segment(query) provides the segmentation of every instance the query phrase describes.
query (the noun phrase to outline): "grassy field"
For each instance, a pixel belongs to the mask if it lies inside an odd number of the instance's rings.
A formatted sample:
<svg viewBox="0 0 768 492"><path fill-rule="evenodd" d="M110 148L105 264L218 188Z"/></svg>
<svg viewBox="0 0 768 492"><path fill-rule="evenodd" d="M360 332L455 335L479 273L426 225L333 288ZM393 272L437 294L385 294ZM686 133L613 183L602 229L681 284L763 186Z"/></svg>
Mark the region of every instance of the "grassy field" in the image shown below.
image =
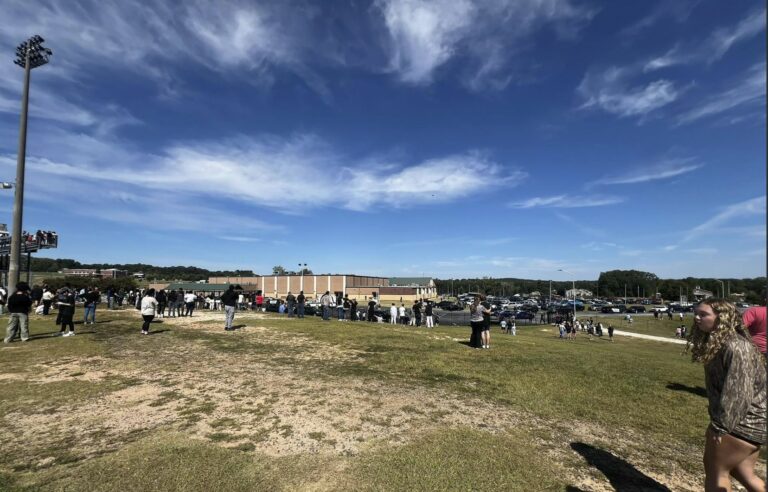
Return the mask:
<svg viewBox="0 0 768 492"><path fill-rule="evenodd" d="M52 319L32 318L32 342L7 344L0 349L0 445L0 489L5 490L566 490L700 490L703 477L700 462L707 419L702 367L691 363L679 345L628 338L560 341L551 326L519 327L517 338L494 332L491 350L469 349L467 327L441 327L431 330L377 324L278 319L255 314L237 315L238 331L225 333L221 313L202 313L191 319L166 319L154 324L151 336L140 336L136 311L100 312L98 325L80 326L77 337L55 338ZM661 330L664 322L651 319L646 331Z"/></svg>

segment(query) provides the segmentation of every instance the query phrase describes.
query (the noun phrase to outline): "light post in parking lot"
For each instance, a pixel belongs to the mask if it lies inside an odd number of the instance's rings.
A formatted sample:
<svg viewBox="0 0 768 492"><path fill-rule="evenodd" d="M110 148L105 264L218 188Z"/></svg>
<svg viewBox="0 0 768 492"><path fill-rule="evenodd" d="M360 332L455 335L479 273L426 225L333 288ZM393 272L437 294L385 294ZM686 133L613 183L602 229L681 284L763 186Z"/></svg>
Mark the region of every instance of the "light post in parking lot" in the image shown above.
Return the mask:
<svg viewBox="0 0 768 492"><path fill-rule="evenodd" d="M721 298L725 298L725 292L724 283L722 280L714 279L721 284Z"/></svg>
<svg viewBox="0 0 768 492"><path fill-rule="evenodd" d="M575 323L576 317L576 296L575 283L575 279L572 273L564 269L558 269L558 271L560 271L572 276L572 280L573 302L573 320Z"/></svg>
<svg viewBox="0 0 768 492"><path fill-rule="evenodd" d="M300 290L303 291L304 289L303 282L304 272L307 266L307 264L305 263L299 263L298 265L300 269L301 275Z"/></svg>

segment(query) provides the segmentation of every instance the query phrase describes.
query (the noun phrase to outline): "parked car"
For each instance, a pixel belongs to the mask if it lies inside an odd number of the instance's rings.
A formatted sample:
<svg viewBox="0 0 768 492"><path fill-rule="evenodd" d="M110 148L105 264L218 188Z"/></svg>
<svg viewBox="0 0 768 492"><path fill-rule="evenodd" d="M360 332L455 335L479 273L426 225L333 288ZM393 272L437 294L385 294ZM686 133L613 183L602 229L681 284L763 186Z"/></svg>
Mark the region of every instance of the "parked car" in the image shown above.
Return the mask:
<svg viewBox="0 0 768 492"><path fill-rule="evenodd" d="M613 314L618 313L622 313L627 311L626 306L622 305L614 305L610 306L603 306L600 311L603 313Z"/></svg>
<svg viewBox="0 0 768 492"><path fill-rule="evenodd" d="M533 320L535 317L535 313L531 311L523 310L516 312L515 316L515 319L518 319Z"/></svg>
<svg viewBox="0 0 768 492"><path fill-rule="evenodd" d="M449 303L449 304L441 308L447 311L460 311L464 310L464 307L458 304L454 303Z"/></svg>
<svg viewBox="0 0 768 492"><path fill-rule="evenodd" d="M643 306L631 306L627 308L626 312L629 313L645 313L647 309Z"/></svg>

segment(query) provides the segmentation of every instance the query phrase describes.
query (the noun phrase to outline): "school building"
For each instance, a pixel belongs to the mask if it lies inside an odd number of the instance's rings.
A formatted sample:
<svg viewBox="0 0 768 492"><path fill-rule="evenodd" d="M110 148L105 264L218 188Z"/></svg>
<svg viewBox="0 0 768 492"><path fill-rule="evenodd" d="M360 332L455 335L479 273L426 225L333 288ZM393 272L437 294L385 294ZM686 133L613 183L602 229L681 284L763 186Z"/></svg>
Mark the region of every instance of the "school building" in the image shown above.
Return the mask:
<svg viewBox="0 0 768 492"><path fill-rule="evenodd" d="M360 301L366 301L373 297L382 302L413 301L420 298L431 299L438 297L434 281L428 277L390 277L392 278L338 274L312 275L277 275L246 277L210 277L207 284L222 285L234 284L241 286L244 291L249 292L261 291L264 297L285 298L290 291L295 295L302 291L309 299L318 298L328 291L335 295L341 294Z"/></svg>

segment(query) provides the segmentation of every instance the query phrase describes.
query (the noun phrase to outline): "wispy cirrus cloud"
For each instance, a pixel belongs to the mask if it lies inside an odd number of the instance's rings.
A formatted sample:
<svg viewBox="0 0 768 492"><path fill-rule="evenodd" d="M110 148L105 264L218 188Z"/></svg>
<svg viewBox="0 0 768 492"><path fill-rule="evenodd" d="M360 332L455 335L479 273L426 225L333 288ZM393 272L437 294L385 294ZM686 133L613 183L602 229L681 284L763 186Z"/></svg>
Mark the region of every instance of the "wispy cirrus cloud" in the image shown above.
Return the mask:
<svg viewBox="0 0 768 492"><path fill-rule="evenodd" d="M717 232L727 224L738 219L749 218L766 214L766 196L761 196L733 204L727 206L708 220L690 229L684 234L682 242L686 242L701 236Z"/></svg>
<svg viewBox="0 0 768 492"><path fill-rule="evenodd" d="M697 63L712 63L719 60L738 43L749 39L757 35L765 29L766 10L762 9L750 13L734 26L722 27L717 29L704 40L694 44L678 43L662 55L653 58L645 63L644 71L649 72L677 65Z"/></svg>
<svg viewBox="0 0 768 492"><path fill-rule="evenodd" d="M640 34L644 31L656 25L660 22L667 19L671 19L677 23L682 23L687 21L692 11L700 2L700 0L678 0L671 2L658 2L649 13L644 17L624 28L620 32L620 36L630 37L634 37Z"/></svg>
<svg viewBox="0 0 768 492"><path fill-rule="evenodd" d="M616 204L624 201L624 198L615 196L595 197L588 197L573 194L569 195L564 194L560 195L543 197L535 197L522 201L509 203L508 206L512 208L522 209L539 208L575 208L596 207Z"/></svg>
<svg viewBox="0 0 768 492"><path fill-rule="evenodd" d="M682 125L694 122L701 119L744 108L765 107L766 85L766 63L760 63L753 66L743 74L741 79L737 80L730 88L709 97L699 105L679 115L677 119L678 124Z"/></svg>
<svg viewBox="0 0 768 492"><path fill-rule="evenodd" d="M507 73L510 55L521 48L517 44L544 25L553 25L561 37L570 37L595 14L593 10L575 5L569 0L438 0L434 1L416 0L380 0L377 4L383 16L388 35L389 70L395 73L402 82L415 85L426 85L431 83L437 71L453 59L462 58L466 61L465 84L474 89L487 88L501 89L509 83L511 76Z"/></svg>
<svg viewBox="0 0 768 492"><path fill-rule="evenodd" d="M630 117L643 117L677 100L685 90L677 87L674 81L664 79L660 79L637 83L630 82L639 70L633 66L623 67L613 67L603 70L589 70L575 91L584 100L579 109L599 109L623 118Z"/></svg>
<svg viewBox="0 0 768 492"><path fill-rule="evenodd" d="M625 173L604 177L592 182L587 185L587 188L600 185L619 185L636 184L672 178L695 171L703 166L694 158L676 158L672 159L665 159L655 164L638 168Z"/></svg>

